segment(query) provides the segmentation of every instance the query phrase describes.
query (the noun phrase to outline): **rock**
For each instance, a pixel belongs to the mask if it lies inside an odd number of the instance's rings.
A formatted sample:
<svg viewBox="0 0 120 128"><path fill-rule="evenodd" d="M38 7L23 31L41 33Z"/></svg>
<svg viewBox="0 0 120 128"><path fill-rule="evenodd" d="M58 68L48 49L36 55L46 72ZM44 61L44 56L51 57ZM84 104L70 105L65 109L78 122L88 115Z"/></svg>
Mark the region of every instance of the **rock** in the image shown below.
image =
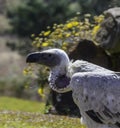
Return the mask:
<svg viewBox="0 0 120 128"><path fill-rule="evenodd" d="M105 18L103 22L101 24L100 29L96 35L96 40L100 46L104 48L106 50L111 53L119 53L120 51L120 35L119 37L120 33L120 9L119 7L115 7L115 8L108 9L108 10L104 12L105 16Z"/></svg>

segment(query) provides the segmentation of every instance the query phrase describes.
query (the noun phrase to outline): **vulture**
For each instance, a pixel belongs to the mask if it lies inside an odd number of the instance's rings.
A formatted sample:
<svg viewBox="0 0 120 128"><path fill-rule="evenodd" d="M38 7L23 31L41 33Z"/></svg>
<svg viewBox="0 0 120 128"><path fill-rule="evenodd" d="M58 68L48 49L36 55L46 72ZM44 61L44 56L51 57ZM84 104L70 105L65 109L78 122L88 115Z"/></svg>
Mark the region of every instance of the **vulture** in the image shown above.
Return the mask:
<svg viewBox="0 0 120 128"><path fill-rule="evenodd" d="M50 68L50 74L48 79L50 87L54 90L60 93L64 93L70 91L72 91L72 96L75 103L76 103L80 110L81 116L81 123L87 126L87 128L120 128L120 74L117 72L112 71L104 68L100 66L82 60L70 61L70 60L66 52L60 49L55 48L51 49L50 49L39 52L34 52L29 54L26 58L26 62L29 63L37 63L43 65L44 65Z"/></svg>

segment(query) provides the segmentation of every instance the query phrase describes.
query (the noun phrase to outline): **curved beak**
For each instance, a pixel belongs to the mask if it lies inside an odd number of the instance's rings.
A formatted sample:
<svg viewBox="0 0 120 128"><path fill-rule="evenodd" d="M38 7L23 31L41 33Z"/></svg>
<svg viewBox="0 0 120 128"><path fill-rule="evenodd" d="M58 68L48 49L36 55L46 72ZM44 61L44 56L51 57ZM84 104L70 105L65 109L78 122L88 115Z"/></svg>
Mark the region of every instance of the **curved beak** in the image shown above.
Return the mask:
<svg viewBox="0 0 120 128"><path fill-rule="evenodd" d="M47 51L48 52L44 51L42 52L35 52L28 54L28 56L26 58L26 62L29 63L36 63L50 67L53 67L59 64L60 62L60 58L56 55L52 53Z"/></svg>
<svg viewBox="0 0 120 128"><path fill-rule="evenodd" d="M36 52L28 54L28 56L26 58L26 63L38 63L39 59L41 55L41 53L39 52Z"/></svg>

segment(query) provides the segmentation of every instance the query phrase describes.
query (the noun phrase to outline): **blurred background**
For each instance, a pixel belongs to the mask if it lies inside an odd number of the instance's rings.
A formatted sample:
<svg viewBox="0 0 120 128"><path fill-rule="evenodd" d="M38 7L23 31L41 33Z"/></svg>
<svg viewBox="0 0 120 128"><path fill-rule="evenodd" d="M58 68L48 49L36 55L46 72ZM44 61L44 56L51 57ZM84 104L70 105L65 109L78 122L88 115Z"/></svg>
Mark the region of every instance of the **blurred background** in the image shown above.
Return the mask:
<svg viewBox="0 0 120 128"><path fill-rule="evenodd" d="M40 101L42 100L42 91L40 87L40 90L38 84L47 84L47 76L43 76L39 73L39 79L41 80L37 79L37 83L35 80L28 80L29 78L24 76L23 73L24 68L27 66L25 60L27 54L35 50L32 45L33 37L32 39L31 35L37 35L48 28L52 27L54 23L55 24L65 24L65 22L71 18L77 15L75 14L80 14L80 18L83 19L85 14L91 14L91 16L99 15L109 8L114 7L120 7L120 1L118 0L62 0L58 0L60 1L54 0L0 0L0 96L9 96L31 100L35 100ZM61 110L62 106L58 108L61 104L63 105L65 101L62 102L62 95L56 93L49 90L47 95L51 94L52 103L55 107L61 113L66 113L70 110ZM106 60L102 59L103 61L100 64L98 60L92 62L98 63L96 64L102 65L110 69L110 65L106 64ZM74 104L71 97L71 93L66 95L66 99L71 101L66 105ZM78 59L77 54L74 50L73 52L69 53L71 58ZM101 54L104 54L104 50L98 49L98 51L102 51ZM46 97L46 105L50 104ZM61 99L61 102L58 104L59 99ZM32 84L28 87L27 86L28 84ZM70 107L73 109L75 106ZM91 59L85 59L91 61ZM118 72L118 68L115 68ZM114 58L120 56L115 56ZM105 61L105 65L103 64ZM83 46L78 46L81 47Z"/></svg>

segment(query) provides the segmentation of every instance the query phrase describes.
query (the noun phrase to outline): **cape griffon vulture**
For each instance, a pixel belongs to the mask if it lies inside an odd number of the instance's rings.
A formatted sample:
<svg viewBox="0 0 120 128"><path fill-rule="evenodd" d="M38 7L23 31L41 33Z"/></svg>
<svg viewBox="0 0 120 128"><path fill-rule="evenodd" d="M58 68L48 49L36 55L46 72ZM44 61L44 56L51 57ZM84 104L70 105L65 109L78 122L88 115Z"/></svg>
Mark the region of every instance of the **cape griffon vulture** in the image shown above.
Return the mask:
<svg viewBox="0 0 120 128"><path fill-rule="evenodd" d="M85 61L81 60L77 60L74 62L70 61L69 57L68 56L63 50L57 49L51 49L40 52L37 52L31 53L27 56L26 61L28 63L36 63L47 66L50 68L49 83L50 87L54 90L60 93L64 93L72 90L72 94L74 102L76 103L80 110L81 114L81 122L87 126L87 128L120 128L120 77L119 73L115 72Z"/></svg>

